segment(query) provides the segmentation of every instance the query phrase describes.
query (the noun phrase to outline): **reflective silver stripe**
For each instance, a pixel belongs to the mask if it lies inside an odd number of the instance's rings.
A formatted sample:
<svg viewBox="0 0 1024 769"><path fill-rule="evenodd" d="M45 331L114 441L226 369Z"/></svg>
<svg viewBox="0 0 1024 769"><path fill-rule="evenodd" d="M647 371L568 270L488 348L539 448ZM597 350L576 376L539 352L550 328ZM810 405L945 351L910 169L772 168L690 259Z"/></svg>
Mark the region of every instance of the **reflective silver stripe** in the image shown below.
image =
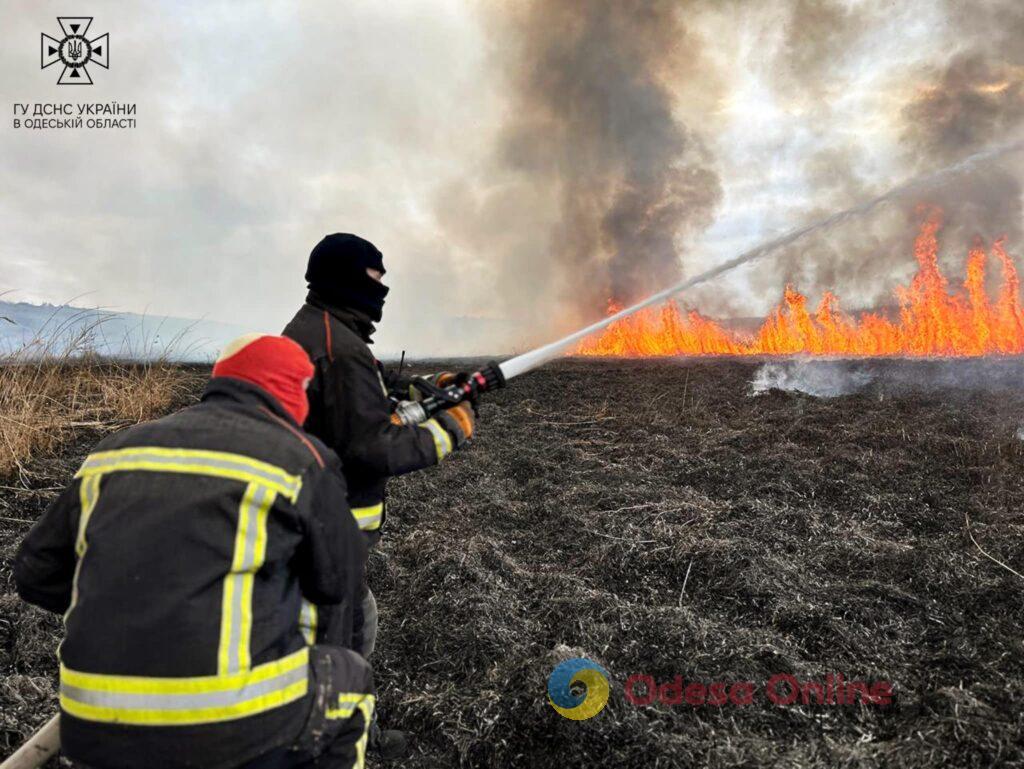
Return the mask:
<svg viewBox="0 0 1024 769"><path fill-rule="evenodd" d="M238 512L238 519L231 571L225 576L223 589L221 633L218 655L218 672L224 674L248 670L250 666L250 639L252 619L252 595L254 574L262 565L265 557L267 514L275 496L274 492L261 484L253 482L246 487Z"/></svg>
<svg viewBox="0 0 1024 769"><path fill-rule="evenodd" d="M452 450L451 438L447 431L434 419L430 419L417 426L428 430L432 435L434 442L438 462L444 459Z"/></svg>
<svg viewBox="0 0 1024 769"><path fill-rule="evenodd" d="M302 599L300 611L299 624L300 629L308 645L313 646L316 640L316 634L318 619L317 607L306 599Z"/></svg>
<svg viewBox="0 0 1024 769"><path fill-rule="evenodd" d="M358 525L361 530L375 530L379 528L382 522L384 506L382 502L373 505L362 507L353 507L351 511L356 520Z"/></svg>
<svg viewBox="0 0 1024 769"><path fill-rule="evenodd" d="M124 471L151 471L178 472L235 478L247 482L259 480L295 501L301 486L301 479L276 466L247 457L226 452L151 447L125 449L91 454L85 461L75 477L84 477L91 474Z"/></svg>
<svg viewBox="0 0 1024 769"><path fill-rule="evenodd" d="M152 693L129 693L94 690L71 685L62 682L60 688L61 695L82 704L98 707L105 707L120 710L193 710L215 707L231 707L259 697L279 691L308 677L308 664L303 664L276 677L250 684L234 690L193 693L158 694Z"/></svg>

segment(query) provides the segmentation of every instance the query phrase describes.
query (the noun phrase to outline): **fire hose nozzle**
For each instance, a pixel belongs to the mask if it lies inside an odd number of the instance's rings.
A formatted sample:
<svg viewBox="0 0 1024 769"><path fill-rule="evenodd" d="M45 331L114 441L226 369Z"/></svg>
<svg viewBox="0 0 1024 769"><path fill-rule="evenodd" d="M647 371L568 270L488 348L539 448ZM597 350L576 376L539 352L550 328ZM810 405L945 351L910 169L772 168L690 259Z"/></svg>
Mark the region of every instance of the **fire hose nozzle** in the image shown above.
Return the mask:
<svg viewBox="0 0 1024 769"><path fill-rule="evenodd" d="M466 401L474 402L478 394L505 387L506 379L498 363L491 361L460 383L443 388L439 388L424 381L418 382L417 386L429 392L428 396L419 401L403 401L398 404L392 415L392 423L409 426L423 423L435 414L445 409L450 408Z"/></svg>
<svg viewBox="0 0 1024 769"><path fill-rule="evenodd" d="M476 380L480 392L483 392L504 387L506 383L506 379L499 364L495 361L490 361L477 372L472 375Z"/></svg>

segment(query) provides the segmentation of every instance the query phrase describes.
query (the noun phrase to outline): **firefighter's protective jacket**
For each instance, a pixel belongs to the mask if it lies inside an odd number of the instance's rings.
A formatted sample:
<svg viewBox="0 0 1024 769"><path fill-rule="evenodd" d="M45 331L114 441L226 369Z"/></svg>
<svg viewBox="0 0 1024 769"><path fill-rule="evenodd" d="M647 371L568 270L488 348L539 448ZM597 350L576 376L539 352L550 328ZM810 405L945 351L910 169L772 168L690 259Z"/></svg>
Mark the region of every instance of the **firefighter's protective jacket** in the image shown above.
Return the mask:
<svg viewBox="0 0 1024 769"><path fill-rule="evenodd" d="M370 321L353 310L331 306L311 293L306 302L282 333L302 345L313 362L316 371L308 389L311 410L305 428L341 455L352 511L371 544L379 540L379 531L385 517L385 487L387 478L424 468L438 463L453 450L453 442L447 430L434 418L415 426L396 425L391 422L392 409L384 372L367 345Z"/></svg>
<svg viewBox="0 0 1024 769"><path fill-rule="evenodd" d="M79 469L71 486L53 503L24 540L14 566L20 596L48 610L65 613L66 637L60 649L61 738L66 754L87 765L103 767L233 767L297 738L310 711L309 646L316 605L353 604L364 575L366 545L349 511L336 455L300 430L276 401L259 388L235 379L214 378L200 403L163 419L127 429L102 441Z"/></svg>

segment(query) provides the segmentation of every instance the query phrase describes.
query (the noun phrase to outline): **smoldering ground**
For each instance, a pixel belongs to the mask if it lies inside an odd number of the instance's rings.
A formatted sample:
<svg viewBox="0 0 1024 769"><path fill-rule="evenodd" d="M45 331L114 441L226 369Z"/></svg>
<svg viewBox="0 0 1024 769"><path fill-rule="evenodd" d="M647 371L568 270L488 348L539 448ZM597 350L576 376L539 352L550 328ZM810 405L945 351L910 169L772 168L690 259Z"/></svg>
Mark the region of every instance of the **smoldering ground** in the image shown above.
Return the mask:
<svg viewBox="0 0 1024 769"><path fill-rule="evenodd" d="M754 399L748 389L759 361L707 360L563 361L522 376L483 403L476 444L434 470L407 476L392 484L387 532L371 561L371 581L381 603L382 627L375 663L383 722L415 733L410 767L764 766L1014 766L1024 761L1024 664L1019 631L1021 580L989 556L1024 574L1020 511L1024 506L1024 445L1012 435L1024 412L1024 388L1007 375L1005 391L938 389L822 398L776 390ZM26 526L74 472L93 438L84 434L58 457L35 466L30 488L0 488L0 755L5 755L56 708L58 619L26 607L14 596L9 561ZM697 681L764 681L781 672L811 681L836 672L849 679L892 681L896 696L891 707L635 707L624 700L622 684L633 673ZM564 720L547 703L546 678L556 663L569 656L590 656L610 672L613 690L607 708L587 722ZM421 370L463 366L437 363Z"/></svg>
<svg viewBox="0 0 1024 769"><path fill-rule="evenodd" d="M750 383L751 394L759 395L774 389L828 398L858 393L879 398L896 395L911 397L915 394L931 394L944 392L955 398L970 397L976 393L992 397L1000 393L1014 393L1024 388L1024 362L1021 358L935 359L871 358L858 360L801 358L797 357L766 361L756 369Z"/></svg>

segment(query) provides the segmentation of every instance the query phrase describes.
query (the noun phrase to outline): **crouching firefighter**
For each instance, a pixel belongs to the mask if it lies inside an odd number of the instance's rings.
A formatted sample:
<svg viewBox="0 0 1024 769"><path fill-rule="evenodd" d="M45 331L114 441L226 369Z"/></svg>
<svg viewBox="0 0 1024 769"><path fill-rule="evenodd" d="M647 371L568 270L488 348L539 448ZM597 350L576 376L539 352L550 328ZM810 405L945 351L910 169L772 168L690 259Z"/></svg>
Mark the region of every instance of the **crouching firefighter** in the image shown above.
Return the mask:
<svg viewBox="0 0 1024 769"><path fill-rule="evenodd" d="M14 567L18 591L25 600L65 616L66 632L60 651L60 733L64 754L79 766L100 769L352 767L363 763L375 699L371 668L363 657L350 649L351 613L364 578L366 546L346 503L346 490L336 455L299 428L309 411L304 388L314 369L301 347L285 337L252 335L233 342L218 361L201 402L163 419L135 426L104 439L86 459L71 484L36 523L20 547ZM322 645L311 645L314 618L320 620Z"/></svg>
<svg viewBox="0 0 1024 769"><path fill-rule="evenodd" d="M407 394L409 382L388 374L369 349L389 288L380 283L385 271L381 252L371 243L355 235L335 233L327 236L311 251L305 276L309 290L306 301L282 333L300 343L312 360L316 369L309 387L310 413L305 428L341 455L351 509L371 547L379 540L386 513L385 489L387 478L436 465L471 439L474 429L474 412L466 402L417 424L405 426L393 419L395 400L389 397L389 390ZM377 608L374 596L367 586L356 622L357 648L368 659L374 648L377 630ZM374 724L370 745L385 757L399 757L406 749L405 735L395 730L380 731Z"/></svg>

